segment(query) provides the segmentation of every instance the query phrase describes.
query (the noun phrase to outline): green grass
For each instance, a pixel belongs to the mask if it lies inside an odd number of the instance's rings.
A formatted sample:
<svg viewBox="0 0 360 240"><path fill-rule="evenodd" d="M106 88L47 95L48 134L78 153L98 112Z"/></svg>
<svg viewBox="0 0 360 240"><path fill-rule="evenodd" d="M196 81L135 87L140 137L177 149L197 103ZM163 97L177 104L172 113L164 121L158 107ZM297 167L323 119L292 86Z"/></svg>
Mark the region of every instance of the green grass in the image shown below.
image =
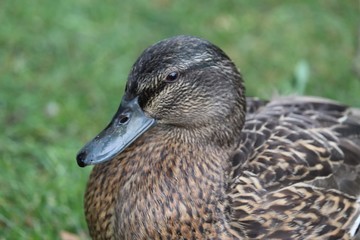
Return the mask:
<svg viewBox="0 0 360 240"><path fill-rule="evenodd" d="M189 34L203 37L217 44L229 54L240 68L245 78L248 94L268 98L276 94L287 94L296 93L322 96L335 99L360 108L360 81L351 70L356 50L359 8L359 1L241 1L171 1L167 0L147 1L114 1L74 0L55 1L37 0L31 1L5 0L0 2L0 127L0 239L59 239L63 230L87 239L87 230L83 214L83 194L90 168L82 169L77 167L75 160L76 151L106 125L119 103L128 71L134 61L145 47L163 38L179 34Z"/></svg>

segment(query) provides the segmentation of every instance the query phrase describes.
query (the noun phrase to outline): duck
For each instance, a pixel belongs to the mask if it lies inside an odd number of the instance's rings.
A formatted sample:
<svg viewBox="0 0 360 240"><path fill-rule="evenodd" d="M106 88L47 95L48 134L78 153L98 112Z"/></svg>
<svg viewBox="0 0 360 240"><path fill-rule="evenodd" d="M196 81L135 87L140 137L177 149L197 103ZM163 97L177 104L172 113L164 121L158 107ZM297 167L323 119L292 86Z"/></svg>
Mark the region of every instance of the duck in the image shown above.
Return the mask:
<svg viewBox="0 0 360 240"><path fill-rule="evenodd" d="M84 146L75 157L80 167L94 165L88 181L84 198L84 207L87 224L92 239L360 239L360 110L326 98L307 96L284 96L266 100L253 97L246 97L243 77L231 59L217 46L202 38L182 35L164 39L145 49L131 68L119 108L106 128Z"/></svg>

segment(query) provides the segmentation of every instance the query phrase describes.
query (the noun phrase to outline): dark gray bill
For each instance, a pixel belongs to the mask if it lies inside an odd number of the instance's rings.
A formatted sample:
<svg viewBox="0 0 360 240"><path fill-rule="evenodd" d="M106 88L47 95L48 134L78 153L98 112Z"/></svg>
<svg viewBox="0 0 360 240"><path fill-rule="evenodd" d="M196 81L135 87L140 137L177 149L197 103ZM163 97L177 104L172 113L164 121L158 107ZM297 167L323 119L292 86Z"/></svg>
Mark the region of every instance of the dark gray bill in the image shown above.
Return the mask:
<svg viewBox="0 0 360 240"><path fill-rule="evenodd" d="M77 155L77 162L80 167L84 167L88 165L101 163L110 160L120 153L143 133L148 129L155 124L155 120L146 116L142 110L138 103L138 99L137 97L131 100L123 98L119 108L112 120L106 128L92 140L85 145L79 152Z"/></svg>

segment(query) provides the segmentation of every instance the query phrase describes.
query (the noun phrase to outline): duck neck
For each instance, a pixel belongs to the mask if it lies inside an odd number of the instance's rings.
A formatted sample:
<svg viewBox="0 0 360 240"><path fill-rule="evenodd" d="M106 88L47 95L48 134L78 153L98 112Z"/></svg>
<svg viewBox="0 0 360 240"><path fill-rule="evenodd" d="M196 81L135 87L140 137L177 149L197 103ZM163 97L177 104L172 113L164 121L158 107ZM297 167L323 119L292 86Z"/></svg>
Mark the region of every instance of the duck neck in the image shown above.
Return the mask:
<svg viewBox="0 0 360 240"><path fill-rule="evenodd" d="M196 239L206 235L205 232L218 234L225 224L224 209L220 203L224 203L226 160L229 156L219 147L202 142L195 143L178 138L174 135L162 135L160 130L153 129L158 135L150 134L144 136L142 146L151 151L144 154L134 158L139 160L135 164L131 158L131 173L127 179L124 178L124 185L120 191L122 196L119 200L120 206L128 206L122 208L123 216L127 216L126 209L134 209L130 214L135 219L146 213L150 221L146 222L143 226L136 226L137 230L144 229L139 235L131 235L137 238L154 238L157 233L163 235L171 229L180 227L180 235L190 239L190 232L195 231ZM122 217L119 223L123 224L124 228L136 224ZM211 222L207 229L191 229L195 226L203 226L206 222ZM219 229L215 230L214 225ZM189 226L190 222L194 226Z"/></svg>
<svg viewBox="0 0 360 240"><path fill-rule="evenodd" d="M125 168L131 167L131 173L128 179L124 178L124 184L128 181L137 180L139 185L143 186L147 184L147 189L152 189L163 184L174 190L184 187L182 193L196 194L200 189L207 189L209 185L211 190L222 194L225 180L224 179L229 156L229 149L224 148L224 144L220 145L203 141L199 138L195 142L190 134L197 134L191 131L185 133L164 131L155 128L147 133L127 151L125 155L129 152L133 157L125 157L121 162ZM230 145L227 147L231 148L234 146ZM138 179L133 177L138 175Z"/></svg>
<svg viewBox="0 0 360 240"><path fill-rule="evenodd" d="M87 214L87 222L95 222L99 225L104 225L98 217L101 213L101 207L108 214L112 216L107 232L115 233L118 238L148 239L167 235L175 229L174 238L181 236L189 239L193 237L202 238L209 235L225 239L228 237L225 229L226 223L223 206L225 193L227 160L229 151L215 144L200 141L196 143L187 140L184 136L180 138L174 135L163 134L163 130L155 127L137 140L124 152L110 162L95 167L90 179L89 189L87 190L85 203L87 207L100 206L96 209L88 209L88 212L98 213L94 215ZM111 205L95 202L100 200L93 197L108 191L102 187L109 188L118 195L112 196ZM100 177L104 182L95 180ZM104 198L110 197L105 194ZM100 184L104 186L95 186Z"/></svg>

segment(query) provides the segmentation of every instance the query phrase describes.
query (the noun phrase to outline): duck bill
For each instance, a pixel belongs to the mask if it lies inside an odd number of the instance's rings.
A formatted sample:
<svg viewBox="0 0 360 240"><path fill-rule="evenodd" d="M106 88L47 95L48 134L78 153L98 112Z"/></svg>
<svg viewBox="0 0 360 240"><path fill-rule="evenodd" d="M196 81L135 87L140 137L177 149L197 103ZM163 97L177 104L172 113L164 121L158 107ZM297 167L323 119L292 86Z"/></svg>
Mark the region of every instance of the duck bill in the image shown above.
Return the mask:
<svg viewBox="0 0 360 240"><path fill-rule="evenodd" d="M124 97L117 112L107 127L99 134L82 148L77 155L77 162L80 167L84 167L88 165L93 165L109 161L119 154L134 141L156 123L154 119L147 116L145 114L139 105L137 97L131 100L129 100Z"/></svg>

